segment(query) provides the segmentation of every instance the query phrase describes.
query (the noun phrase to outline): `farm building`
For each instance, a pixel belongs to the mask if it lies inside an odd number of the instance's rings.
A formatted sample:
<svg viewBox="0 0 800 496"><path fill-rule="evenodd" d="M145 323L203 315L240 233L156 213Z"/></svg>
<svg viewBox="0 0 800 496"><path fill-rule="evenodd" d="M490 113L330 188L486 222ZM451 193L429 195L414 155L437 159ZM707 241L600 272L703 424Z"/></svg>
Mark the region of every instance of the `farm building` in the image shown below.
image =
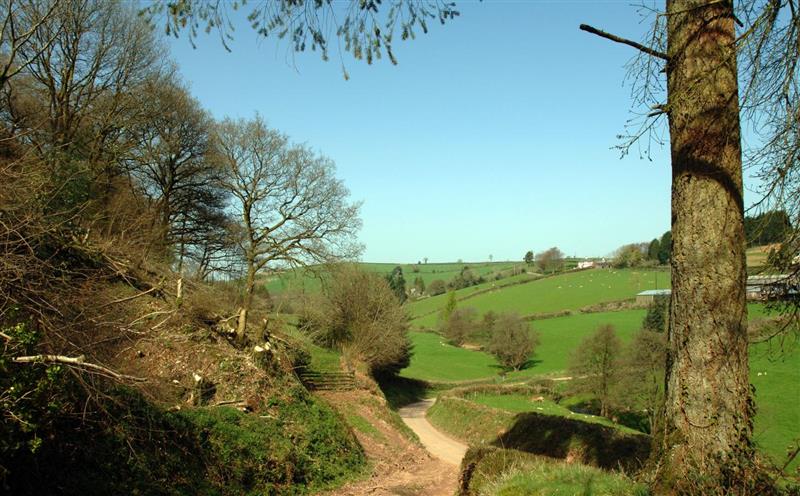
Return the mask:
<svg viewBox="0 0 800 496"><path fill-rule="evenodd" d="M579 261L576 266L576 269L602 268L607 268L609 265L605 258L598 260L587 260Z"/></svg>
<svg viewBox="0 0 800 496"><path fill-rule="evenodd" d="M746 299L748 300L784 299L790 297L797 297L800 282L796 276L780 275L761 275L757 276L749 276L746 285ZM636 295L636 304L650 304L656 297L663 296L668 297L672 294L670 289L660 289L656 290L649 290L641 292Z"/></svg>
<svg viewBox="0 0 800 496"><path fill-rule="evenodd" d="M796 297L800 286L800 280L797 275L756 275L747 277L747 300L784 299L790 297Z"/></svg>
<svg viewBox="0 0 800 496"><path fill-rule="evenodd" d="M636 304L649 304L653 302L657 297L669 297L671 294L671 289L657 289L653 290L648 290L640 292L636 296Z"/></svg>

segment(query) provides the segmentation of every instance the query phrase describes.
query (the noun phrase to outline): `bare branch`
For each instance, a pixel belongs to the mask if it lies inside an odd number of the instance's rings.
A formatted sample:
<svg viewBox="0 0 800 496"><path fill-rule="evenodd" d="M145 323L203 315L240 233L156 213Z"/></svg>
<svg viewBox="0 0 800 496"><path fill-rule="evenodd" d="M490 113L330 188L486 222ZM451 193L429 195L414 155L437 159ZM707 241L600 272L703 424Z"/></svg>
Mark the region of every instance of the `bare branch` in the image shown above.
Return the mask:
<svg viewBox="0 0 800 496"><path fill-rule="evenodd" d="M16 357L12 360L16 363L59 363L71 366L85 369L99 373L121 381L146 382L147 379L118 373L106 367L94 363L86 362L84 356L74 357L70 357L58 355L33 355L27 356Z"/></svg>
<svg viewBox="0 0 800 496"><path fill-rule="evenodd" d="M664 60L669 61L668 55L664 53L645 46L641 44L606 32L585 24L581 24L579 28L584 31L594 34L612 41L630 46L647 54Z"/></svg>

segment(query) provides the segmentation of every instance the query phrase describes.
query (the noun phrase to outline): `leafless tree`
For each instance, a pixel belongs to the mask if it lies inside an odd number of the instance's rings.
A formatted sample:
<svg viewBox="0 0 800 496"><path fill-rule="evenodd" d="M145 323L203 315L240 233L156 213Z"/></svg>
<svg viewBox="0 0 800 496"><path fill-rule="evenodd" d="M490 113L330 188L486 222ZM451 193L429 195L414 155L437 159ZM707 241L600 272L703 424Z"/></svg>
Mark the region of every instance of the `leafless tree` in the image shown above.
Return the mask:
<svg viewBox="0 0 800 496"><path fill-rule="evenodd" d="M268 128L260 117L247 121L224 120L217 128L216 146L223 169L221 184L232 197L242 228L240 244L247 270L245 285L244 320L250 307L258 273L265 270L332 262L353 258L360 252L361 247L354 240L361 223L358 215L360 205L349 202L349 191L334 175L334 165L331 160L316 154L304 146L291 146L286 136Z"/></svg>
<svg viewBox="0 0 800 496"><path fill-rule="evenodd" d="M476 308L468 307L460 307L453 310L446 319L442 320L442 333L450 342L457 346L464 344L478 329L477 314Z"/></svg>
<svg viewBox="0 0 800 496"><path fill-rule="evenodd" d="M132 90L161 69L163 49L156 41L151 30L144 20L137 17L133 6L125 2L92 0L64 0L46 23L34 32L29 43L20 48L18 56L31 60L10 85L6 85L6 98L19 138L30 144L45 162L51 164L54 182L76 181L79 176L94 181L102 179L107 190L121 169L114 159L120 152L122 128L119 123L130 119L139 110ZM46 6L52 2L40 2Z"/></svg>
<svg viewBox="0 0 800 496"><path fill-rule="evenodd" d="M126 138L135 143L125 161L127 169L142 192L150 200L153 210L154 242L158 242L161 256L169 254L177 261L177 270L181 273L185 258L196 258L197 268L202 274L213 267L207 262L218 255L213 251L225 249L225 240L231 239L227 227L230 222L224 211L227 193L220 187L221 168L214 160L210 151L211 118L176 80L173 75L149 80L138 89L140 117L127 127Z"/></svg>
<svg viewBox="0 0 800 496"><path fill-rule="evenodd" d="M22 71L49 47L63 27L60 14L57 10L60 6L59 2L42 2L34 0L8 0L0 9L2 26L0 30L0 72L0 91L4 88L7 81ZM40 31L49 31L49 36L41 36Z"/></svg>
<svg viewBox="0 0 800 496"><path fill-rule="evenodd" d="M600 402L600 416L608 416L613 397L613 392L621 376L622 341L617 337L614 327L610 325L602 325L591 335L585 338L575 350L571 359L569 370L573 377L572 386L576 392L587 392L596 396Z"/></svg>
<svg viewBox="0 0 800 496"><path fill-rule="evenodd" d="M622 361L623 375L620 382L619 397L620 403L630 408L636 408L645 411L651 433L655 432L663 404L664 398L664 372L666 363L666 333L643 329L636 333L625 353Z"/></svg>
<svg viewBox="0 0 800 496"><path fill-rule="evenodd" d="M563 268L564 264L564 256L560 249L553 247L537 255L536 262L542 272L548 272L552 273Z"/></svg>

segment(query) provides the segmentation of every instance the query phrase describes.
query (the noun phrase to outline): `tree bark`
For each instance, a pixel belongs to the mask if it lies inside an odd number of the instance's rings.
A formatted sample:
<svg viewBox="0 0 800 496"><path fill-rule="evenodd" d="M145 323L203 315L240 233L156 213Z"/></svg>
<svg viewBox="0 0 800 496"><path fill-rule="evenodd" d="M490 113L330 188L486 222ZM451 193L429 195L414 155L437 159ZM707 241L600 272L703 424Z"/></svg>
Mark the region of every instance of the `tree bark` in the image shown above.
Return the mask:
<svg viewBox="0 0 800 496"><path fill-rule="evenodd" d="M745 290L746 281L743 220L742 168L734 21L732 2L700 0L667 0L668 66L668 105L672 166L672 278L664 424L657 436L653 460L657 468L655 489L657 494L691 493L696 494L726 493L731 489L743 487L739 467L751 459L752 405L749 388Z"/></svg>
<svg viewBox="0 0 800 496"><path fill-rule="evenodd" d="M240 317L237 329L237 339L240 344L244 344L246 339L246 325L247 317L252 307L253 297L255 286L255 282L257 271L256 262L254 257L248 254L247 259L247 273L245 285L245 293L243 302L243 306L240 310Z"/></svg>

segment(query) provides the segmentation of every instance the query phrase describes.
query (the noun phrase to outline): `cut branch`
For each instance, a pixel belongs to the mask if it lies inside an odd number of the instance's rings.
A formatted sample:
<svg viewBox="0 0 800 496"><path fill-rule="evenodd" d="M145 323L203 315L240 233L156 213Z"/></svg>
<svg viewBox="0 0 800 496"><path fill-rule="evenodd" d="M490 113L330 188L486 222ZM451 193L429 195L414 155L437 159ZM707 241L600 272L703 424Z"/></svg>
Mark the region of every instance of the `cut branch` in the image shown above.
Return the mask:
<svg viewBox="0 0 800 496"><path fill-rule="evenodd" d="M85 362L84 356L75 357L71 357L56 355L34 355L32 356L26 356L16 357L12 360L16 363L59 363L81 368L92 371L97 372L121 381L125 380L137 382L144 382L148 379L121 374L101 365Z"/></svg>
<svg viewBox="0 0 800 496"><path fill-rule="evenodd" d="M633 47L649 55L668 61L669 59L668 55L664 53L645 46L641 44L606 32L585 24L581 24L579 28L584 31L594 34L612 41Z"/></svg>
<svg viewBox="0 0 800 496"><path fill-rule="evenodd" d="M121 303L135 299L161 289L161 284L154 286L147 290L134 295L112 301L100 306L99 308L104 308L108 306Z"/></svg>

